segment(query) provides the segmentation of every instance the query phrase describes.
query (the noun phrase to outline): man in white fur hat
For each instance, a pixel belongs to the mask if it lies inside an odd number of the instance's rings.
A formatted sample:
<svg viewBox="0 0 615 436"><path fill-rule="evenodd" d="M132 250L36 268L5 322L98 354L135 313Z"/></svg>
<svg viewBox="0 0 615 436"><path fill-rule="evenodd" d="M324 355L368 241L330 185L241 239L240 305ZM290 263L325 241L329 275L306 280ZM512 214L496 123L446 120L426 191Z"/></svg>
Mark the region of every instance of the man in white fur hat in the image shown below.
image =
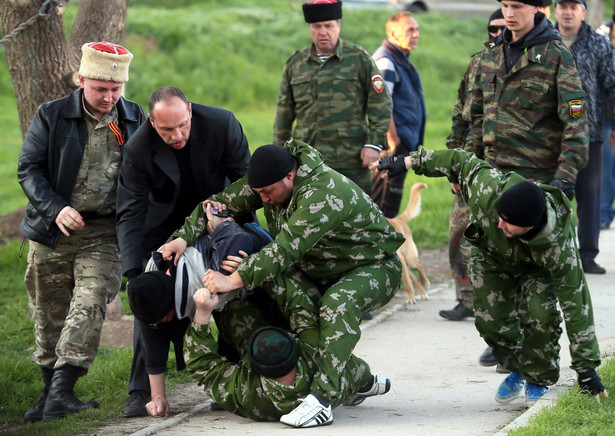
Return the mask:
<svg viewBox="0 0 615 436"><path fill-rule="evenodd" d="M146 118L143 110L136 104L125 99L121 95L133 55L122 46L107 42L92 42L83 45L79 76L80 87L69 95L41 105L36 112L25 138L18 161L18 179L29 201L20 229L29 242L28 266L25 277L25 285L35 307L34 317L36 345L32 360L41 368L44 385L41 395L33 407L23 417L28 422L55 420L87 409L100 407L97 401L84 402L76 397L73 390L78 378L86 374L97 353L107 304L119 293L121 282L119 252L115 228L115 204L117 179L122 161L122 146Z"/></svg>

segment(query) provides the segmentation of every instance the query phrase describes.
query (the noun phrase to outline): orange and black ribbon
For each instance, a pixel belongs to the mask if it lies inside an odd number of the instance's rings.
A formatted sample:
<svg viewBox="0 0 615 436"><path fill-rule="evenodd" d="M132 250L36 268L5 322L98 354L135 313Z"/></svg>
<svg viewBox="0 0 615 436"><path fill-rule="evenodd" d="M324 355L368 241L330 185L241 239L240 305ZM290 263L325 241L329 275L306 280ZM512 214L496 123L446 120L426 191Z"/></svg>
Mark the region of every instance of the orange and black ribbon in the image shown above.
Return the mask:
<svg viewBox="0 0 615 436"><path fill-rule="evenodd" d="M118 126L118 125L113 122L109 122L109 127L115 136L118 144L120 146L124 144L125 142L121 131Z"/></svg>

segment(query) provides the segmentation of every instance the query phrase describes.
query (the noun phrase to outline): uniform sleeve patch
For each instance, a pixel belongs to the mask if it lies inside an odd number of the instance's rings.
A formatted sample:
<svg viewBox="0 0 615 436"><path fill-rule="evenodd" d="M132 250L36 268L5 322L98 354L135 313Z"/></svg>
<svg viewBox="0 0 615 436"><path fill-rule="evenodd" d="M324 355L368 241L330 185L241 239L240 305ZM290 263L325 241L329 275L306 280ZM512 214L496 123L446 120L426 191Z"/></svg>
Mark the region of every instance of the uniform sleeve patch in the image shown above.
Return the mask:
<svg viewBox="0 0 615 436"><path fill-rule="evenodd" d="M381 94L383 92L385 84L383 78L380 73L376 73L371 76L372 87L377 94Z"/></svg>
<svg viewBox="0 0 615 436"><path fill-rule="evenodd" d="M580 100L572 100L568 102L569 106L569 112L571 117L574 118L578 118L582 116L584 112L583 102Z"/></svg>

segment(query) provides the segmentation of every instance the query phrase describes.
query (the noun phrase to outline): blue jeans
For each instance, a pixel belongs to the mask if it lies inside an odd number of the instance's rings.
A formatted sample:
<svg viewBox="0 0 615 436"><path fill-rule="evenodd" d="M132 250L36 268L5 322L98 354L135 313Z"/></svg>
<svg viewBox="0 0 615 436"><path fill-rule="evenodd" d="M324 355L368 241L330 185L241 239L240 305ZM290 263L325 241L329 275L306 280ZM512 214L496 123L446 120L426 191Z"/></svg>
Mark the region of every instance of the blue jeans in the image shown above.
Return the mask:
<svg viewBox="0 0 615 436"><path fill-rule="evenodd" d="M603 172L601 192L601 222L609 226L615 217L615 209L613 205L615 198L615 151L609 147L609 138L612 128L610 120L605 120L604 126L603 157Z"/></svg>

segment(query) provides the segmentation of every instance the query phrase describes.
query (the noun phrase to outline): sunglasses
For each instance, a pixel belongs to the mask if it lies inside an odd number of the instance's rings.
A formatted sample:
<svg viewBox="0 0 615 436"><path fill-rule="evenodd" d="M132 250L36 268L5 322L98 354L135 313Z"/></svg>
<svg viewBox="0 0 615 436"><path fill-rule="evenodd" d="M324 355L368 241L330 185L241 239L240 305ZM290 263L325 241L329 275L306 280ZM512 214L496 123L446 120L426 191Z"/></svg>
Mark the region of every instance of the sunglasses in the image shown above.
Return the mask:
<svg viewBox="0 0 615 436"><path fill-rule="evenodd" d="M500 29L502 32L505 28L505 26L501 26L489 25L487 27L489 33L497 33Z"/></svg>

